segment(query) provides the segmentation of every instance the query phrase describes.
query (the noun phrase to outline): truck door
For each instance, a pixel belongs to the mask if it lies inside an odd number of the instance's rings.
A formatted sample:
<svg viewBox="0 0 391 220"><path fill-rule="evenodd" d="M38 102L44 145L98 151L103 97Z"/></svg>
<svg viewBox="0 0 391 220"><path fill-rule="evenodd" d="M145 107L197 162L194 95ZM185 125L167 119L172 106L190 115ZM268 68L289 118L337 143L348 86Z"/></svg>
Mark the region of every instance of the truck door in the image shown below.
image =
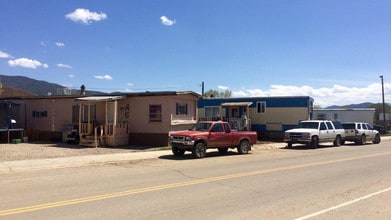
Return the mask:
<svg viewBox="0 0 391 220"><path fill-rule="evenodd" d="M209 135L208 146L212 147L223 146L225 139L226 134L223 128L222 123L215 123L211 129Z"/></svg>
<svg viewBox="0 0 391 220"><path fill-rule="evenodd" d="M330 136L329 131L325 123L324 122L320 122L319 129L319 138L320 140L329 139Z"/></svg>
<svg viewBox="0 0 391 220"><path fill-rule="evenodd" d="M327 120L326 124L328 128L327 137L330 140L334 140L336 136L336 132L335 128L336 129L332 123L328 121Z"/></svg>

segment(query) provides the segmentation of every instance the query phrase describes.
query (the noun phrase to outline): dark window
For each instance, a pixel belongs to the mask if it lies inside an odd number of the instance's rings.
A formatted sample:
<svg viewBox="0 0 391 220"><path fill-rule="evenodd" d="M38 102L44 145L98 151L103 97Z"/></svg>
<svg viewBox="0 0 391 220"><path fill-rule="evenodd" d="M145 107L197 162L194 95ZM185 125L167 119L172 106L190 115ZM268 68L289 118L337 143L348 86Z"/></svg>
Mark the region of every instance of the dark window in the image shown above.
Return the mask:
<svg viewBox="0 0 391 220"><path fill-rule="evenodd" d="M327 130L326 124L322 122L320 125L320 130Z"/></svg>
<svg viewBox="0 0 391 220"><path fill-rule="evenodd" d="M212 128L211 132L222 132L223 130L221 123L216 123L218 124L214 124Z"/></svg>
<svg viewBox="0 0 391 220"><path fill-rule="evenodd" d="M72 123L78 123L79 121L79 105L76 105L72 106Z"/></svg>
<svg viewBox="0 0 391 220"><path fill-rule="evenodd" d="M266 111L266 102L257 102L257 112L260 113L265 113Z"/></svg>
<svg viewBox="0 0 391 220"><path fill-rule="evenodd" d="M149 122L162 122L162 108L160 104L156 105L149 105Z"/></svg>
<svg viewBox="0 0 391 220"><path fill-rule="evenodd" d="M224 128L226 133L230 133L231 131L230 127L229 126L226 122L224 125Z"/></svg>
<svg viewBox="0 0 391 220"><path fill-rule="evenodd" d="M362 124L364 130L368 130L367 126L365 125L367 124Z"/></svg>
<svg viewBox="0 0 391 220"><path fill-rule="evenodd" d="M333 128L333 127L331 123L332 122L326 122L328 129L332 130Z"/></svg>
<svg viewBox="0 0 391 220"><path fill-rule="evenodd" d="M188 104L186 103L177 103L176 106L176 114L179 115L187 115L188 113Z"/></svg>

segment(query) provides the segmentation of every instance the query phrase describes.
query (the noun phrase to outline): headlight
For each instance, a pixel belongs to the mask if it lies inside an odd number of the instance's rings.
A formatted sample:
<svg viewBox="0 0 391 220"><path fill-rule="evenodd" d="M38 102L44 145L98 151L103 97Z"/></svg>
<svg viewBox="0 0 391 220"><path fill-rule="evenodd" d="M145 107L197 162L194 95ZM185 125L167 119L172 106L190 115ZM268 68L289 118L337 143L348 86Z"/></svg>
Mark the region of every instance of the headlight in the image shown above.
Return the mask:
<svg viewBox="0 0 391 220"><path fill-rule="evenodd" d="M303 138L308 139L310 138L310 133L303 133Z"/></svg>
<svg viewBox="0 0 391 220"><path fill-rule="evenodd" d="M190 137L185 137L184 140L187 141L191 141L192 138Z"/></svg>

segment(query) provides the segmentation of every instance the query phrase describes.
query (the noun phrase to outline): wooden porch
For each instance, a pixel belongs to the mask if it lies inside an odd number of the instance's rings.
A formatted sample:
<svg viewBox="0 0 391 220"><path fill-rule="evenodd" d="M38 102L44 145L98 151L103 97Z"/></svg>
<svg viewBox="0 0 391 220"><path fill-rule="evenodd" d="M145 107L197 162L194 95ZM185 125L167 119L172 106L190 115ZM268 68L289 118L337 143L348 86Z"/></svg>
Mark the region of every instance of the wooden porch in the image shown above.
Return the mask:
<svg viewBox="0 0 391 220"><path fill-rule="evenodd" d="M80 145L85 146L99 147L102 146L116 146L127 145L129 141L128 121L124 119L119 120L118 113L118 100L125 98L121 96L106 96L104 97L85 97L76 99L80 102L79 117L79 127ZM99 124L96 119L99 113L102 118L102 114L104 114L104 123ZM97 103L101 105L104 103L104 107L99 107Z"/></svg>

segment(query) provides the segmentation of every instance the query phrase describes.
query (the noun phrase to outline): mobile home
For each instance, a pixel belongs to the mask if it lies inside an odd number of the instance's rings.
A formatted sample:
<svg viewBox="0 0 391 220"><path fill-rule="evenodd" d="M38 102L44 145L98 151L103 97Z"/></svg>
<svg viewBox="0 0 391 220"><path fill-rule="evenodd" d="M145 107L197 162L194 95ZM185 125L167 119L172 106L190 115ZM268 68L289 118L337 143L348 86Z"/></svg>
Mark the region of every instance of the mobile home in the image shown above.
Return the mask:
<svg viewBox="0 0 391 220"><path fill-rule="evenodd" d="M273 138L283 138L284 131L294 127L302 120L307 120L312 117L313 105L313 98L306 96L294 96L292 97L258 97L236 98L212 98L200 99L198 102L198 112L199 120L219 120L228 121L234 129L241 130L248 130L257 131L260 137Z"/></svg>

